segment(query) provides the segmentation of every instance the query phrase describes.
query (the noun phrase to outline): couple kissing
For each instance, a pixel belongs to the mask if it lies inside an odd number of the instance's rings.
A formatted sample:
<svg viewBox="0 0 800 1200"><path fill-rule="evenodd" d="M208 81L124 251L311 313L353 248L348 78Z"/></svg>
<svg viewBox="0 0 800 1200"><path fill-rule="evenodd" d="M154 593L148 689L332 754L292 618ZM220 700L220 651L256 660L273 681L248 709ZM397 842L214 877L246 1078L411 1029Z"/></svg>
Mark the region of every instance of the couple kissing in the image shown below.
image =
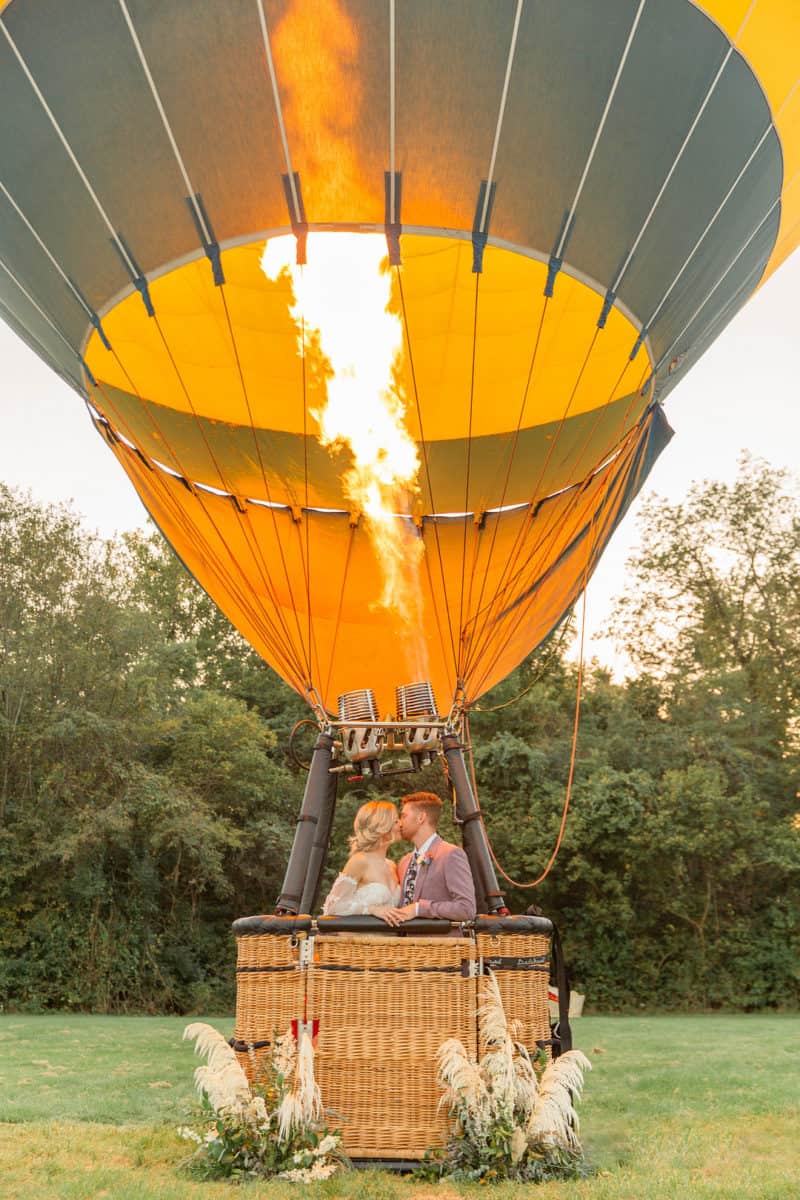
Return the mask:
<svg viewBox="0 0 800 1200"><path fill-rule="evenodd" d="M402 797L399 817L395 804L387 801L370 801L359 809L354 821L354 832L350 840L350 856L325 900L323 915L371 915L380 918L391 926L399 926L417 916L442 919L457 922L471 920L476 914L475 890L468 861L464 850L444 840L437 833L442 805L441 799L432 792L418 792ZM397 840L410 841L414 849L396 865L387 857L387 849Z"/></svg>

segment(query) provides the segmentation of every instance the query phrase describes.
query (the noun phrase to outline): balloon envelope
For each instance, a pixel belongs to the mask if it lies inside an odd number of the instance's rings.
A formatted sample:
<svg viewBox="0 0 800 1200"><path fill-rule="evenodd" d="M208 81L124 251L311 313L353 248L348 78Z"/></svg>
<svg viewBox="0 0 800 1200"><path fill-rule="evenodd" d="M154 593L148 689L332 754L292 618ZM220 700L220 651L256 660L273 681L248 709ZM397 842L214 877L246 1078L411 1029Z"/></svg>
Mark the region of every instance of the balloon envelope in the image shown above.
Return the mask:
<svg viewBox="0 0 800 1200"><path fill-rule="evenodd" d="M255 648L301 693L315 692L331 711L340 692L371 686L383 714L394 707L394 686L428 677L444 710L456 692L470 702L499 680L553 629L575 598L669 433L660 406L669 391L799 238L800 89L796 85L800 19L795 5L772 0L758 3L609 0L605 3L338 0L204 5L126 0L13 0L1 7L0 313L89 402L95 421L176 552ZM293 233L310 278L327 239L382 237L388 254L387 303L400 328L401 353L392 371L405 431L418 447L419 471L392 516L408 585L404 602L385 603L385 572L369 520L345 488L349 449L322 444L321 423L332 375L322 336L298 314L296 281L260 266L265 241ZM353 293L357 246L340 270L341 304Z"/></svg>

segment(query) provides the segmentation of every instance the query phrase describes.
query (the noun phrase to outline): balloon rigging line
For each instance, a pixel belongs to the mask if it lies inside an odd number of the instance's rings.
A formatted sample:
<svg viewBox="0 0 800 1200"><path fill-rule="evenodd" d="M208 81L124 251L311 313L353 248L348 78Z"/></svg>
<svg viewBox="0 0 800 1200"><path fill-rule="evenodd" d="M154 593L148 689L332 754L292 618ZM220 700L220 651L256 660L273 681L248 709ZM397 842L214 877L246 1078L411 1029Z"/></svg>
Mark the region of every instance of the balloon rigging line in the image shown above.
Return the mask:
<svg viewBox="0 0 800 1200"><path fill-rule="evenodd" d="M540 315L525 387L507 465L500 502L498 508L502 509L505 503L520 432L539 349L544 322L551 297L545 296ZM475 611L475 615L481 611L485 587L494 553L500 522L499 513L495 522ZM472 663L473 648L471 645L464 667L465 675L469 673Z"/></svg>
<svg viewBox="0 0 800 1200"><path fill-rule="evenodd" d="M517 0L517 5L500 104L485 189L480 222L478 232L482 235L485 231L493 179L510 82L511 75L524 0Z"/></svg>
<svg viewBox="0 0 800 1200"><path fill-rule="evenodd" d="M742 300L742 294L746 290L754 276L765 269L762 263L758 261L739 286L736 291L723 307L693 340L693 346L699 346L721 322L733 319L734 313L729 317L730 310L739 304L738 312L742 305L749 297L749 293Z"/></svg>
<svg viewBox="0 0 800 1200"><path fill-rule="evenodd" d="M570 631L571 623L568 616L561 621L561 627L557 637L550 648L545 659L529 684L524 687L516 696L499 704L487 707L477 704L470 706L467 712L490 713L498 712L514 705L533 689L546 673L556 655L560 650L566 638L566 634Z"/></svg>
<svg viewBox="0 0 800 1200"><path fill-rule="evenodd" d="M423 559L427 576L429 592L431 597L431 605L435 621L438 636L439 646L443 663L447 663L447 648L443 629L439 611L439 606L436 602L436 596L431 568L431 557L427 553L427 547ZM443 596L445 611L447 606L447 599L446 594Z"/></svg>
<svg viewBox="0 0 800 1200"><path fill-rule="evenodd" d="M665 352L661 356L654 368L654 372L658 371L663 364L668 361L674 349L713 295L748 248L782 198L778 196L773 202L758 224L741 247L726 269L706 295L703 300ZM766 266L766 262L762 265Z"/></svg>
<svg viewBox="0 0 800 1200"><path fill-rule="evenodd" d="M401 267L394 267L399 290L409 365L414 393L415 404L427 484L433 514L437 513L433 492L427 443L425 439L420 401L402 277ZM434 537L449 635L454 672L458 672L458 661L453 630L437 520L434 514L432 521Z"/></svg>
<svg viewBox="0 0 800 1200"><path fill-rule="evenodd" d="M658 304L642 327L642 332L649 331L675 287L693 259L695 254L713 226L743 177L770 132L774 127L773 121L770 121L719 205L694 245L687 258L675 276Z"/></svg>
<svg viewBox="0 0 800 1200"><path fill-rule="evenodd" d="M592 145L567 218L563 226L554 257L560 259L568 235L581 197L582 192L612 105L624 67L637 29L646 0L640 0L607 100L594 137Z"/></svg>
<svg viewBox="0 0 800 1200"><path fill-rule="evenodd" d="M739 184L747 169L762 147L768 134L773 131L777 132L775 122L781 119L781 115L794 95L796 89L800 83L800 76L795 80L774 117L769 122L747 159L745 163L722 199L711 219L693 246L690 254L674 279L662 296L660 303L645 321L643 328L648 330L666 303L676 284L699 249L706 236ZM788 184L783 186L783 191L778 196L776 202L780 202L781 194L786 193L798 173L795 172ZM745 19L736 35L737 41L752 10L755 0L748 11ZM775 247L772 247L772 253L775 253Z"/></svg>
<svg viewBox="0 0 800 1200"><path fill-rule="evenodd" d="M43 109L109 232L113 242L133 278L138 276L138 271L129 254L121 238L115 229L83 169L78 159L19 50L1 17L0 18L0 28Z"/></svg>
<svg viewBox="0 0 800 1200"><path fill-rule="evenodd" d="M227 483L204 429L165 335L158 316L154 315L153 319L162 341L165 350L174 370L179 383L196 423L204 444L224 489L233 495L233 490ZM290 579L280 539L277 533L275 510L270 508L272 519L275 526L275 535L292 607L294 613L300 647L302 650L302 637ZM235 511L239 513L238 506L234 505ZM264 579L265 587L268 582Z"/></svg>
<svg viewBox="0 0 800 1200"><path fill-rule="evenodd" d="M83 297L29 220L14 198L0 180L0 189L10 204L16 212L52 265L70 290L74 298L81 307L84 313L92 321L95 316Z"/></svg>
<svg viewBox="0 0 800 1200"><path fill-rule="evenodd" d="M536 500L536 495L542 483L559 437L568 416L578 388L598 338L599 331L596 326L566 405L552 439L538 476L531 493L530 505L532 509ZM520 525L517 537L506 562L494 597L489 603L486 616L492 612L492 605L499 601L501 592L510 578L509 573L515 570L522 543L527 536L532 522L527 523L523 520Z"/></svg>
<svg viewBox="0 0 800 1200"><path fill-rule="evenodd" d="M339 599L336 617L334 624L329 656L329 666L323 694L323 702L328 696L335 659L336 650L349 571L357 524L350 522L350 535L348 540L341 586L339 592Z"/></svg>
<svg viewBox="0 0 800 1200"><path fill-rule="evenodd" d="M516 564L524 542L530 534L533 523L532 517L523 517L498 582L494 595L487 605L483 638L477 641L475 654L473 660L473 671L477 661L486 654L493 639L491 629L493 611L502 600L502 596L511 579L516 577ZM550 445L531 496L530 507L533 511L537 491L541 484L587 365L597 341L599 330L596 326L568 401Z"/></svg>
<svg viewBox="0 0 800 1200"><path fill-rule="evenodd" d="M155 487L166 503L167 510L172 512L172 519L190 540L202 540L206 548L206 559L223 587L227 587L224 570L216 552L199 532L197 525L189 521L183 507L177 504L172 493L163 476L163 472L152 466ZM269 627L264 628L260 615L251 605L248 596L234 587L232 592L243 612L250 613L250 620L255 630L260 630L266 644L270 646L278 661L283 662L285 667L291 667L291 659L287 659L284 648L273 637ZM206 508L201 493L197 492L195 496L221 543L226 549L235 567L240 570L239 564L235 559L213 518ZM127 423L106 392L103 385L99 383L98 388L105 400L107 407L116 412L121 428L128 428L129 437L132 433ZM119 437L108 423L107 418L102 418L100 423L107 426L108 434L103 433L104 439L113 446ZM141 452L136 450L134 442L132 447L124 446L125 455L140 458ZM132 466L129 470L124 460L117 454L126 472L135 484L136 480ZM185 477L170 475L184 486L188 486ZM98 419L92 421L98 428Z"/></svg>
<svg viewBox="0 0 800 1200"><path fill-rule="evenodd" d="M308 440L307 417L307 350L305 312L301 312L301 346L302 350L301 363L303 423L304 481L305 521L305 554L304 569L306 588L308 649L309 666L308 689L313 689L313 663L316 644L312 642L311 591L310 524L311 520L308 501ZM304 269L301 265L300 270L302 275ZM302 558L302 538L301 540L301 560ZM318 664L320 655L316 654ZM300 530L298 525L298 536L300 536Z"/></svg>
<svg viewBox="0 0 800 1200"><path fill-rule="evenodd" d="M14 273L8 266L2 258L0 258L0 267L10 278L26 299L50 327L80 364L81 357L78 351L74 348L69 340L56 323L31 295Z"/></svg>
<svg viewBox="0 0 800 1200"><path fill-rule="evenodd" d="M595 498L598 490L604 485L598 476L597 485L590 494L583 488L579 489L565 510L554 523L553 529L549 531L550 545L548 549L552 549L558 535L566 530L567 520L571 519L572 526L579 531L571 535L560 553L577 551L584 536L581 530L591 529L597 513ZM494 639L502 637L504 642L511 643L519 631L529 620L530 610L538 604L541 584L545 582L550 569L544 570L544 563L548 550L539 545L534 549L539 555L539 562L531 573L533 581L528 587L528 595L524 593L508 612L498 619ZM479 694L485 683L492 665L491 661L486 664L474 690ZM582 497L586 500L581 511L576 511ZM600 505L605 506L606 501L601 498Z"/></svg>
<svg viewBox="0 0 800 1200"><path fill-rule="evenodd" d="M234 600L240 612L252 629L250 638L255 635L274 657L275 662L280 664L289 677L297 670L284 654L280 644L276 641L269 625L265 626L261 614L251 604L248 598L231 579L230 571L226 571L215 548L200 531L197 521L189 522L186 518L185 510L177 504L164 476L156 475L155 489L166 512L171 512L176 528L182 531L196 548L201 551L203 560L220 591L225 591ZM202 511L216 533L218 541L227 546L201 494L197 498ZM122 459L122 466L136 485L136 474ZM234 566L240 570L240 564L230 551L229 557ZM132 456L136 453L125 447L126 454ZM179 477L172 476L170 481L181 482ZM199 582L195 573L189 570L195 580ZM164 533L162 526L158 524L159 531Z"/></svg>
<svg viewBox="0 0 800 1200"><path fill-rule="evenodd" d="M608 410L617 395L625 375L630 370L631 362L627 359L604 404L597 408L595 420L586 436L575 460L576 464L580 462L587 450L603 416ZM641 390L649 369L649 362L636 386L628 395L628 402L621 418L614 432L612 446L618 446L626 435L625 427L632 407L636 399L641 397ZM568 478L569 483L573 482L575 471L574 465Z"/></svg>
<svg viewBox="0 0 800 1200"><path fill-rule="evenodd" d="M464 512L470 512L469 499L470 488L472 435L477 344L477 335L479 300L479 291L481 272L476 272L475 279L469 401L466 448ZM465 649L464 642L464 628L463 615L468 521L466 515L463 519L463 532L458 630L459 642L457 672L457 686L461 685L463 679L464 667L463 657Z"/></svg>
<svg viewBox="0 0 800 1200"><path fill-rule="evenodd" d="M597 408L595 419L587 435L564 483L565 488L576 486L587 486L588 480L604 468L595 466L582 480L575 480L576 464L580 462L604 414L611 404L625 374L630 366L630 362L626 361L605 403ZM625 429L630 412L635 400L641 393L641 388L649 367L642 374L636 387L629 395L628 403L615 431L613 439L614 457L618 458L628 444L631 431ZM531 552L523 563L520 572L527 568L535 551Z"/></svg>
<svg viewBox="0 0 800 1200"><path fill-rule="evenodd" d="M733 42L729 47L698 110L670 167L639 231L628 252L626 259L610 285L610 292L616 292L622 282L629 265L660 203L672 177L677 168L728 63L734 51Z"/></svg>
<svg viewBox="0 0 800 1200"><path fill-rule="evenodd" d="M576 486L578 490L548 532L549 544L545 546L545 537L534 547L528 557L527 561L517 574L518 579L537 553L538 560L532 572L534 576L541 574L547 557L552 551L556 538L560 536L568 520L572 520L573 525L581 523L582 517L576 518L575 510L580 499L593 480L596 484L601 474L606 474L618 464L622 454L627 453L635 434L635 428L627 434L618 453L600 471L593 473ZM505 637L506 642L512 640L522 623L527 620L528 610L535 602L538 589L535 589L527 603L519 606L510 631L506 630ZM495 633L486 636L482 654L486 654L496 639L501 636L502 626L498 623ZM479 695L491 667L489 662L473 691ZM589 526L595 520L595 516L590 513ZM592 506L595 502L589 497L589 502ZM592 494L596 493L597 487L592 488ZM603 500L600 504L604 507L607 502ZM476 667L479 660L476 655Z"/></svg>
<svg viewBox="0 0 800 1200"><path fill-rule="evenodd" d="M689 143L712 96L756 5L757 0L751 0L751 4L730 45L690 126L644 222L635 239L622 266L610 285L610 292L617 291L642 238L660 203L666 189ZM646 322L648 329L651 322ZM764 135L769 131L770 125Z"/></svg>
<svg viewBox="0 0 800 1200"><path fill-rule="evenodd" d="M567 524L570 520L573 529L582 525L581 517L576 512L582 493L579 491L570 498L564 511L559 515L548 533L550 545L545 548L544 539L536 548L539 553L541 565L530 573L530 577L534 582L528 585L526 602L523 597L516 601L512 596L509 600L509 607L496 619L492 628L484 635L480 653L475 655L471 674L473 695L480 695L491 672L499 643L507 645L512 643L520 628L528 621L530 608L539 602L539 584L543 583L551 571L545 567L548 551L555 544L559 533L567 529ZM520 571L518 577L521 588L525 580Z"/></svg>
<svg viewBox="0 0 800 1200"><path fill-rule="evenodd" d="M793 222L793 223L782 235L773 248L773 252L769 261L773 261L775 257L776 248L783 245L800 224L800 217ZM788 183L784 186L783 196L784 198L800 179L800 167L793 173ZM780 264L775 263L775 267Z"/></svg>
<svg viewBox="0 0 800 1200"><path fill-rule="evenodd" d="M531 551L526 562L517 574L517 579L523 571L529 565L535 554L539 553L539 561L534 572L541 571L546 557L550 552L552 546L569 519L573 518L573 511L581 495L593 477L599 475L600 471L594 469L584 480L571 486L578 489L573 499L565 509L560 520L555 522L548 532L549 544L545 546L545 538ZM485 633L480 652L475 654L470 669L477 669L477 664L481 659L493 646L500 634L499 628L493 633ZM635 396L639 394L639 386L631 396L617 430L621 431L625 424ZM620 455L629 443L633 432L629 431L613 457L618 460ZM480 683L473 690L478 694L491 666L484 671ZM473 622L477 621L478 613L473 616ZM512 586L509 580L508 587Z"/></svg>
<svg viewBox="0 0 800 1200"><path fill-rule="evenodd" d="M241 593L237 584L232 588L226 583L224 571L217 554L204 538L208 561L217 563L216 571L221 584L233 594L242 610L250 613L250 620L280 661L291 668L295 652L290 639L285 644L275 637L276 631L269 624L265 625L261 614L253 607L246 591ZM178 478L194 495L237 571L241 574L241 566L234 556L225 538L205 505L202 492L195 489L184 472L177 455L151 412L150 417L157 435L164 443L181 473ZM167 497L174 510L173 516L190 541L199 536L199 530L187 518L182 506L176 506L171 492L161 478L161 472L154 467L159 483L159 491ZM102 383L98 383L98 389L104 397L107 408L116 413L118 423L121 428L127 428L132 445L136 447L136 438L127 422L106 391ZM147 410L142 396L116 353L112 351L119 366L145 411ZM282 621L282 614L276 598L272 596L278 618ZM299 676L302 672L302 665L298 660L294 665L294 670ZM264 580L268 595L272 595L273 588L269 581ZM237 519L242 523L237 510Z"/></svg>
<svg viewBox="0 0 800 1200"><path fill-rule="evenodd" d="M256 430L254 418L232 321L227 301L225 285L220 285L219 290L243 397L247 412L255 450L260 470L266 498L272 517L276 542L280 541L277 528L277 518L273 506L262 453ZM263 569L259 571L266 587L268 588L267 579L269 572L261 552L260 544L256 541L259 551L259 557L262 561ZM287 569L284 560L284 570L290 595L294 603ZM290 638L288 627L284 622L284 633ZM274 600L276 610L280 612L276 594ZM195 418L199 425L199 419L195 413Z"/></svg>
<svg viewBox="0 0 800 1200"><path fill-rule="evenodd" d="M534 881L523 883L515 880L507 874L498 861L491 844L482 814L481 821L493 863L503 878L513 886L525 890L533 888L541 884L550 872L561 847L571 800L576 757L584 674L585 657L584 653L587 603L586 598L586 585L588 581L589 563L592 555L591 550L586 562L582 595L582 615L581 620L576 695L568 775L565 796L557 838L551 855L542 873ZM469 746L470 770L475 797L480 812L472 742L469 733L469 717L466 713L467 737Z"/></svg>
<svg viewBox="0 0 800 1200"><path fill-rule="evenodd" d="M166 113L136 30L133 23L125 0L117 0L128 29L153 99L187 190L187 198L192 207L206 243L211 245L214 239L209 229L201 206L197 201L196 192L189 175Z"/></svg>
<svg viewBox="0 0 800 1200"><path fill-rule="evenodd" d="M26 322L16 313L11 310L2 298L0 298L0 308L6 315L6 321L10 328L16 330L21 338L30 348L37 347L36 353L41 354L42 359L48 363L54 373L59 374L66 380L70 380L76 389L81 395L85 395L85 386L73 377L70 373L45 346L40 337L34 334Z"/></svg>
<svg viewBox="0 0 800 1200"><path fill-rule="evenodd" d="M292 199L294 221L302 222L302 210L300 205L292 163L276 73L271 48L263 0L256 0L267 63L268 72L272 88L280 134L287 171L288 183Z"/></svg>
<svg viewBox="0 0 800 1200"><path fill-rule="evenodd" d="M389 221L393 226L396 222L396 177L395 173L396 153L396 7L395 0L389 0L389 101L390 123L390 140Z"/></svg>
<svg viewBox="0 0 800 1200"><path fill-rule="evenodd" d="M589 497L604 489L612 472L619 473L625 469L625 458L630 452L631 445L638 441L639 437L636 426L625 435L615 454L599 468L571 487L572 495L560 515L556 516L550 529L545 531L541 540L533 546L514 577L519 581L526 574L535 578L549 571L546 564L568 523L581 524L584 518L576 512L582 497ZM602 496L597 502L598 510L606 505L606 498ZM589 498L590 505L595 502Z"/></svg>

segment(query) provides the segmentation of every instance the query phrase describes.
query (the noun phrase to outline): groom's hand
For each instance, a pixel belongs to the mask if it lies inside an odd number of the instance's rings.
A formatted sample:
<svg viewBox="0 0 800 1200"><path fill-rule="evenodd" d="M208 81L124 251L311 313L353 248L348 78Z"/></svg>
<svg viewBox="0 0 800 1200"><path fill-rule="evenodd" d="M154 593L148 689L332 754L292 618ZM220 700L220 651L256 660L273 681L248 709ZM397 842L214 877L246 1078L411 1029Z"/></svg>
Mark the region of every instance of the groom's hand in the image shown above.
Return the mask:
<svg viewBox="0 0 800 1200"><path fill-rule="evenodd" d="M402 907L388 908L380 914L383 920L391 926L398 926L407 921L413 919L416 915L416 904L413 902Z"/></svg>

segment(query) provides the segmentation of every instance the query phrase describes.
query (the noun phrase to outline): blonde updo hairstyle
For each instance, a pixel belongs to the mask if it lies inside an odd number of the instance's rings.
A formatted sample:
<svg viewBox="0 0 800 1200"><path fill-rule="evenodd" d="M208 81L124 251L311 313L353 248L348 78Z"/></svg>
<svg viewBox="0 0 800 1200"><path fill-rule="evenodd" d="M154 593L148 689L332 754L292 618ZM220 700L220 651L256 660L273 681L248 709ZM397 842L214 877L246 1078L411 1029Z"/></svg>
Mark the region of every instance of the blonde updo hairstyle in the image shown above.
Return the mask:
<svg viewBox="0 0 800 1200"><path fill-rule="evenodd" d="M398 817L397 809L393 803L386 801L370 801L361 806L354 819L354 832L350 839L350 854L374 850L385 835L391 832Z"/></svg>

